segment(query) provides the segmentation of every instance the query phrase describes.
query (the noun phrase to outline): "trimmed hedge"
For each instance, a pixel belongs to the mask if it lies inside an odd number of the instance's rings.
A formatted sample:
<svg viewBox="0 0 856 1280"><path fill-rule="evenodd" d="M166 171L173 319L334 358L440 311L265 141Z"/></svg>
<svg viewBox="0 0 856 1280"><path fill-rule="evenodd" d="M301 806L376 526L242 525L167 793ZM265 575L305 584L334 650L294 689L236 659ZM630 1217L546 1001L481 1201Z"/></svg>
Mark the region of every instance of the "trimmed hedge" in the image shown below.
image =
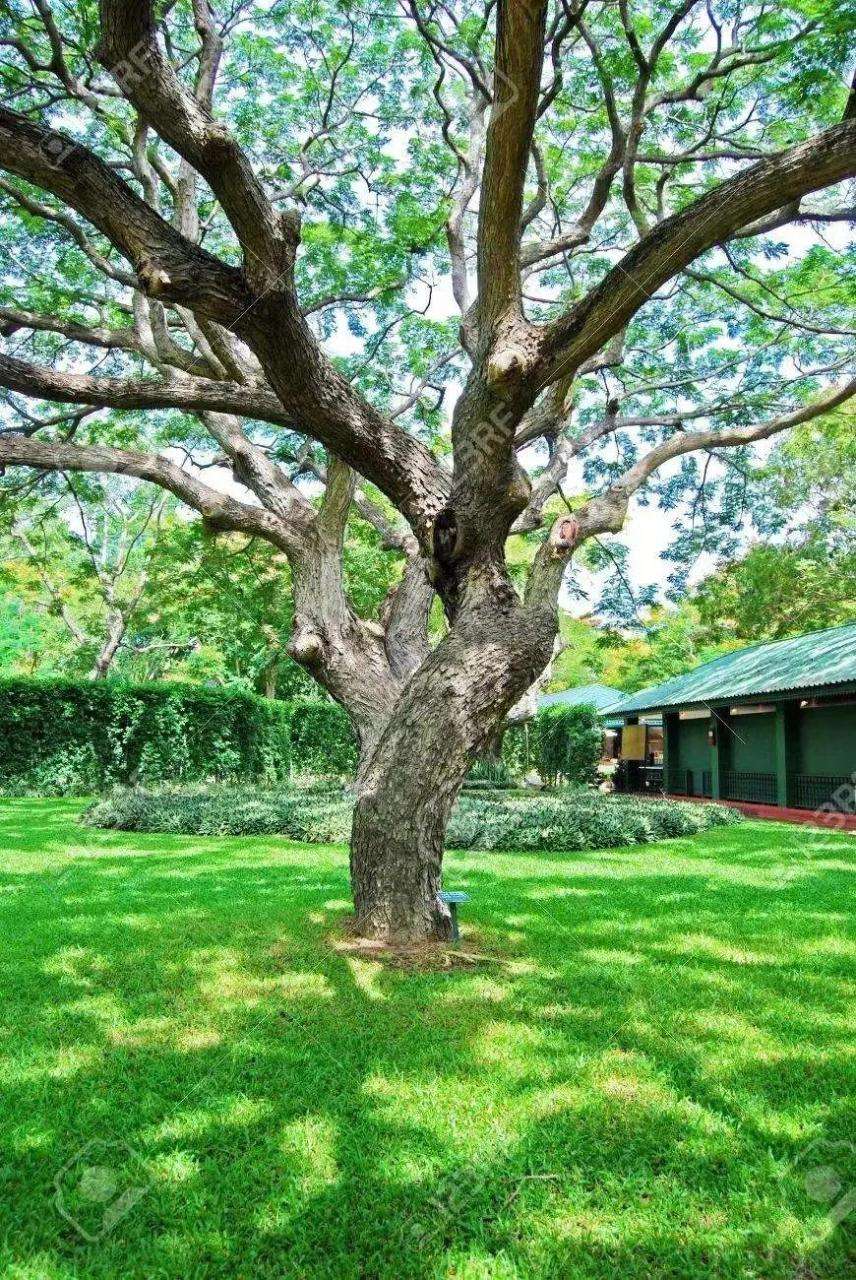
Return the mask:
<svg viewBox="0 0 856 1280"><path fill-rule="evenodd" d="M347 716L337 705L303 698L288 702L259 698L253 694L181 683L128 684L111 681L103 682L0 678L0 791L10 794L68 795L97 793L118 785L209 780L280 784L296 773L349 774L355 767L356 751Z"/></svg>
<svg viewBox="0 0 856 1280"><path fill-rule="evenodd" d="M594 791L572 789L552 795L487 797L462 795L452 815L447 836L448 847L466 849L561 852L624 846L695 834L711 827L739 823L742 816L728 807L635 797L606 796ZM281 835L312 843L345 843L350 836L353 795L344 791L318 788L262 791L224 787L154 791L119 791L90 807L83 818L89 825L123 830L194 835Z"/></svg>

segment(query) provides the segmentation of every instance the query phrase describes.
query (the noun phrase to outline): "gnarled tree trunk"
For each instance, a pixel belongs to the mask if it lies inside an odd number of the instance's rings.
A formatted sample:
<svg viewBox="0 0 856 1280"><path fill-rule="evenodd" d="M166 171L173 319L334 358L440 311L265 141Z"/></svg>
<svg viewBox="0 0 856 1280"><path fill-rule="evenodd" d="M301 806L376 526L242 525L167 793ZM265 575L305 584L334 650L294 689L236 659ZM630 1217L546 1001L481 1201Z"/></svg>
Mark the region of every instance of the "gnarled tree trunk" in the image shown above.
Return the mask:
<svg viewBox="0 0 856 1280"><path fill-rule="evenodd" d="M480 591L474 604L465 603L453 629L418 670L394 709L376 749L362 772L351 842L351 877L358 931L367 937L394 942L416 942L449 937L449 912L439 901L445 833L451 811L470 763L500 727L508 711L550 658L556 625L555 611L548 607L524 607L502 584L500 591Z"/></svg>

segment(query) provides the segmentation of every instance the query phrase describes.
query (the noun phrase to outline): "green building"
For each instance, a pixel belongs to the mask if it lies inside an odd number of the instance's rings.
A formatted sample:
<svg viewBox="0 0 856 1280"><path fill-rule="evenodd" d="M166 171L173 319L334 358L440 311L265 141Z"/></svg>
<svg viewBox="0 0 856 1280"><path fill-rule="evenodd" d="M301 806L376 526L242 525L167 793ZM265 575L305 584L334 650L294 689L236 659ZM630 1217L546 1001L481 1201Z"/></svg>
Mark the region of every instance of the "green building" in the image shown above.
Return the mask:
<svg viewBox="0 0 856 1280"><path fill-rule="evenodd" d="M849 794L851 805L856 774L856 623L785 640L753 646L718 658L686 674L626 697L608 710L624 722L620 755L626 763L623 776L630 789L650 787L653 780L669 793L813 810ZM646 748L647 724L662 716L662 776L651 779L655 767Z"/></svg>

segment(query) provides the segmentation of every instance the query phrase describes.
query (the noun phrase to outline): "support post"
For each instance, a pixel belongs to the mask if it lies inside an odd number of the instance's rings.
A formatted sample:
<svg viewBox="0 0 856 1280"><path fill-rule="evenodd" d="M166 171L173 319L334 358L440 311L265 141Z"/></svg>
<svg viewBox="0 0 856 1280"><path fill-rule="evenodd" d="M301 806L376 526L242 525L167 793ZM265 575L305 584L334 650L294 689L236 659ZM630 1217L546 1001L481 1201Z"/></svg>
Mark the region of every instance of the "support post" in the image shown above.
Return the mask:
<svg viewBox="0 0 856 1280"><path fill-rule="evenodd" d="M781 807L787 807L789 798L788 791L789 776L792 768L792 732L794 703L780 702L775 705L775 762L777 805Z"/></svg>
<svg viewBox="0 0 856 1280"><path fill-rule="evenodd" d="M677 713L668 713L664 710L662 715L663 725L663 778L664 790L667 794L670 789L670 773L678 766L678 749L679 721Z"/></svg>
<svg viewBox="0 0 856 1280"><path fill-rule="evenodd" d="M715 735L715 741L711 751L711 790L713 799L718 800L722 798L722 780L728 766L728 735L731 731L729 723L728 706L711 708L712 720L712 725Z"/></svg>

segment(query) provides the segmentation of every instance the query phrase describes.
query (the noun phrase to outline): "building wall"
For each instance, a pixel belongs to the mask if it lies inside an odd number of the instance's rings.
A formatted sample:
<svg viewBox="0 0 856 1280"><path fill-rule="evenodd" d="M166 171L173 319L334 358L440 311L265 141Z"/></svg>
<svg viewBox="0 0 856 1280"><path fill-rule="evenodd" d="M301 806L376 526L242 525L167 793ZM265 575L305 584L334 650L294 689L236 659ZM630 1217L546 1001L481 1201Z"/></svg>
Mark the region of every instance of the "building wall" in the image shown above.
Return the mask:
<svg viewBox="0 0 856 1280"><path fill-rule="evenodd" d="M796 738L794 754L794 772L811 775L849 776L856 768L856 704L841 703L817 708L802 708L796 718Z"/></svg>
<svg viewBox="0 0 856 1280"><path fill-rule="evenodd" d="M698 772L710 770L710 750L708 739L709 719L700 720L679 721L679 747L681 767Z"/></svg>
<svg viewBox="0 0 856 1280"><path fill-rule="evenodd" d="M693 776L689 782L692 794L701 795L703 791L703 774L711 770L711 751L708 741L709 719L680 720L676 717L670 717L670 731L668 735L668 753L665 763L671 774L673 785L679 785L682 791L685 784L684 776L688 770ZM676 770L680 776L676 784L673 778Z"/></svg>
<svg viewBox="0 0 856 1280"><path fill-rule="evenodd" d="M727 746L725 767L737 772L752 772L769 773L775 771L775 714L770 712L731 717L726 731Z"/></svg>
<svg viewBox="0 0 856 1280"><path fill-rule="evenodd" d="M702 773L710 772L715 787L718 776L721 796L767 803L794 803L811 809L826 796L824 778L845 779L856 773L856 702L838 702L819 707L801 708L796 700L781 703L778 711L729 716L723 707L717 718L718 749L708 743L709 719L680 720L676 713L667 713L666 782L673 789L683 790L687 771L692 771L692 793L702 793Z"/></svg>

